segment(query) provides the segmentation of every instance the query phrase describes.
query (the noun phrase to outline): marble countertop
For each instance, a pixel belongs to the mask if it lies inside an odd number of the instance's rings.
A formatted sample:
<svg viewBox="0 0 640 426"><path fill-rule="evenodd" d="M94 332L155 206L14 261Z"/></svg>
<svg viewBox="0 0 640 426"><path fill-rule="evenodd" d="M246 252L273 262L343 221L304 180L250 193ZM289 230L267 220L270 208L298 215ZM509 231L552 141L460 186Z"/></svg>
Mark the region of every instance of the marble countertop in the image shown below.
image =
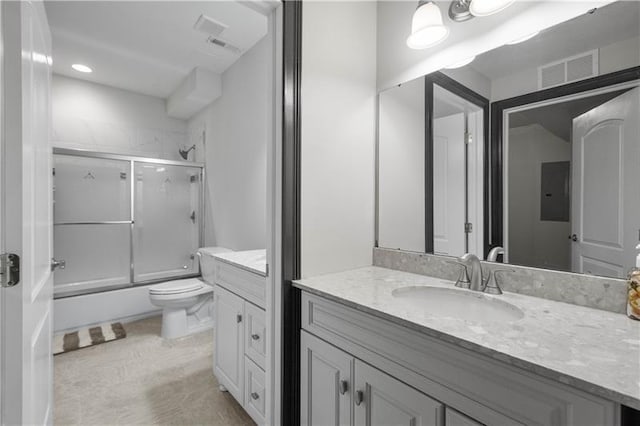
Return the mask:
<svg viewBox="0 0 640 426"><path fill-rule="evenodd" d="M260 249L258 250L241 251L218 253L212 254L212 257L246 270L266 277L267 273L266 266L266 249Z"/></svg>
<svg viewBox="0 0 640 426"><path fill-rule="evenodd" d="M513 293L486 297L499 299L516 306L524 312L524 318L510 322L480 322L466 321L453 317L435 317L392 295L394 289L410 286L427 286L447 288L462 291L454 287L452 281L377 267L367 267L349 271L298 280L293 283L298 288L438 338L532 372L536 374L640 410L640 321L634 321L624 315Z"/></svg>

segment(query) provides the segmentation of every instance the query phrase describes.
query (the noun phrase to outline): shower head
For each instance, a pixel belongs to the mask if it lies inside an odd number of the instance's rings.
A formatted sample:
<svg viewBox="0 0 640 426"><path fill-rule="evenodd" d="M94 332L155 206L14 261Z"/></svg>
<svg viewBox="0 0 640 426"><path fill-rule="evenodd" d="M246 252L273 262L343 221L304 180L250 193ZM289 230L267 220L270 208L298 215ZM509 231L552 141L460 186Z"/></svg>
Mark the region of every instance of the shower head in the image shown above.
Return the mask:
<svg viewBox="0 0 640 426"><path fill-rule="evenodd" d="M189 159L188 158L188 153L196 148L196 146L195 144L186 150L184 150L180 148L179 151L180 156L185 160Z"/></svg>

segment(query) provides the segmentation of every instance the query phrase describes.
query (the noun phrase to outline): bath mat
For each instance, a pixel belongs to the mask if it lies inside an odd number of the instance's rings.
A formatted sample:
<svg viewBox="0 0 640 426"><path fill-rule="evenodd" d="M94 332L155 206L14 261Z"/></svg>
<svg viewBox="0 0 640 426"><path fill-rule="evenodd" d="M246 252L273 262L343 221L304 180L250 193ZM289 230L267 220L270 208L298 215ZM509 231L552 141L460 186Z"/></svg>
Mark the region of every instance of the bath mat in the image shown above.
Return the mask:
<svg viewBox="0 0 640 426"><path fill-rule="evenodd" d="M71 351L107 342L121 339L126 337L126 331L121 323L118 322L110 324L106 323L91 327L87 327L71 332L56 334L54 337L54 344L53 351L54 355Z"/></svg>

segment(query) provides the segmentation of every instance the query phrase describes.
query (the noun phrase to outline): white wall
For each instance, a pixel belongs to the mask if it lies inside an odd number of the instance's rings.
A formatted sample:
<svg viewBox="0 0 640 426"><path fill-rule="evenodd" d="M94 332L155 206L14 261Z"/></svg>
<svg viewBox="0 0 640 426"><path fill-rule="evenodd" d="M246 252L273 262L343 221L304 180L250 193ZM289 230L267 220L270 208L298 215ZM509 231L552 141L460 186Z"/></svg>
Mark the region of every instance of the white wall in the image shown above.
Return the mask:
<svg viewBox="0 0 640 426"><path fill-rule="evenodd" d="M425 206L424 202L425 192L425 121L424 78L419 78L394 88L379 93L379 114L378 155L379 159L378 244L381 247L425 252Z"/></svg>
<svg viewBox="0 0 640 426"><path fill-rule="evenodd" d="M302 273L303 277L371 265L371 251L374 241L374 161L376 119L376 2L323 2L305 1L303 9L301 104L302 142L302 200L301 213Z"/></svg>
<svg viewBox="0 0 640 426"><path fill-rule="evenodd" d="M157 98L90 82L54 74L52 82L52 142L55 147L73 148L104 152L135 155L176 160L180 159L178 149L187 145L187 121L167 117L164 99Z"/></svg>
<svg viewBox="0 0 640 426"><path fill-rule="evenodd" d="M508 244L507 248L509 263L565 270L570 270L571 262L571 241L567 238L571 233L571 222L540 221L541 175L541 164L545 162L571 161L571 143L557 137L538 124L510 129L508 145L508 177L509 181L508 196Z"/></svg>
<svg viewBox="0 0 640 426"><path fill-rule="evenodd" d="M631 39L625 40L601 47L599 50L599 74L601 75L621 70L640 65L640 37L636 37ZM500 78L491 81L491 100L492 102L509 98L540 90L538 87L538 67L523 70L517 73ZM568 57L585 52L573 52L566 55ZM541 66L546 64L538 64Z"/></svg>
<svg viewBox="0 0 640 426"><path fill-rule="evenodd" d="M266 248L266 192L267 186L266 155L267 145L272 139L270 121L272 117L272 83L270 79L273 62L273 47L272 34L268 34L222 75L222 96L190 121L188 128L193 142L197 142L197 152L204 155L206 162L206 194L205 245L226 247L235 250ZM203 129L206 133L204 147L200 139Z"/></svg>
<svg viewBox="0 0 640 426"><path fill-rule="evenodd" d="M467 66L462 68L452 69L443 69L441 72L479 94L487 99L491 99L491 86L492 88L491 80L484 75L474 70L472 67Z"/></svg>

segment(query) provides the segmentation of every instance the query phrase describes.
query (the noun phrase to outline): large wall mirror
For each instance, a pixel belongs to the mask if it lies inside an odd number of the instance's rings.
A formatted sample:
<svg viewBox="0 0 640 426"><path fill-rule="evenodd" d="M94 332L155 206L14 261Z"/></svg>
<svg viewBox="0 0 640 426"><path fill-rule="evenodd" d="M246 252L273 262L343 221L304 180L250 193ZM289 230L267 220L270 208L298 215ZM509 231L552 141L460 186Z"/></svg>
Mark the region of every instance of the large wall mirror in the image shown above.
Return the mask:
<svg viewBox="0 0 640 426"><path fill-rule="evenodd" d="M455 65L379 93L377 212L377 246L454 256L470 252L484 259L494 247L505 249L499 259L505 263L621 278L633 265L640 236L640 39L640 1L617 1L531 36L477 56L464 66Z"/></svg>

